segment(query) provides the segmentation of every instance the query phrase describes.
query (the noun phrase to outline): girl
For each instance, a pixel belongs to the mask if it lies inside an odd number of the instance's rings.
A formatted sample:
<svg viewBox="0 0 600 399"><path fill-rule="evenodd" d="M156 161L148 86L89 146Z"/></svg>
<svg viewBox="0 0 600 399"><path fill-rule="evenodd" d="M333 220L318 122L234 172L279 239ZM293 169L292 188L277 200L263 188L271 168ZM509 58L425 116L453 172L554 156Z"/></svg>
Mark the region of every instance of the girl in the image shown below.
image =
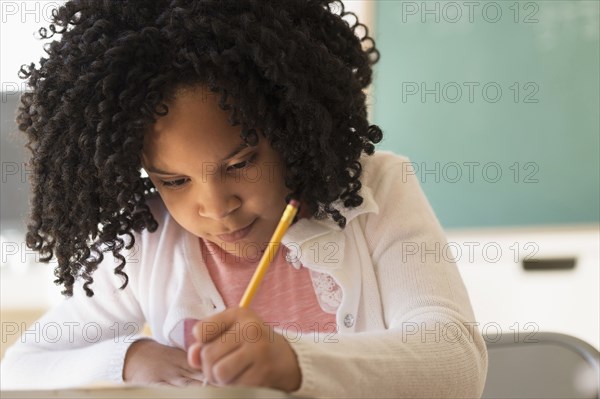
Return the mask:
<svg viewBox="0 0 600 399"><path fill-rule="evenodd" d="M190 0L124 1L72 0L60 8L44 37L63 35L49 45L40 66L21 69L33 90L23 95L17 122L28 137L34 171L32 209L26 243L48 261L56 258L55 283L63 286L66 298L31 327L18 344L8 350L1 369L4 388L32 386L31 374L37 387L75 385L105 380L182 386L192 384L266 386L303 396L476 397L482 393L487 365L486 346L477 328L467 294L454 262L439 251L446 239L414 176L406 172L408 159L386 152L373 152L382 135L379 127L367 124L364 89L370 84L378 52L367 31L362 38L355 33L365 25L344 22L344 6L328 0L194 1ZM297 198L302 204L249 310L236 306L289 199ZM145 322L153 333L148 337L140 333Z"/></svg>

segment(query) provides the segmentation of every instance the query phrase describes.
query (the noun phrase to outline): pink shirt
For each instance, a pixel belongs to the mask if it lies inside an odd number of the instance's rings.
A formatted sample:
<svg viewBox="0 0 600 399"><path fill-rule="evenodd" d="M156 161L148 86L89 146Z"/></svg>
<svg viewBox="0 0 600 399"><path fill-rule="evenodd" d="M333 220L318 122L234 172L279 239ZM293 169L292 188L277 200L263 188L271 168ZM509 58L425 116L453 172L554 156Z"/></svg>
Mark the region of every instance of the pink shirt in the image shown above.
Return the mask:
<svg viewBox="0 0 600 399"><path fill-rule="evenodd" d="M271 328L280 329L289 337L294 337L301 332L319 332L332 333L336 331L336 311L341 301L342 291L333 278L326 274L315 272L304 267L297 269L285 260L289 249L281 244L253 299L251 307ZM237 306L258 264L260 258L248 260L228 253L211 241L199 238L202 254L212 280L228 308ZM189 346L194 320L186 320L184 329L185 347Z"/></svg>

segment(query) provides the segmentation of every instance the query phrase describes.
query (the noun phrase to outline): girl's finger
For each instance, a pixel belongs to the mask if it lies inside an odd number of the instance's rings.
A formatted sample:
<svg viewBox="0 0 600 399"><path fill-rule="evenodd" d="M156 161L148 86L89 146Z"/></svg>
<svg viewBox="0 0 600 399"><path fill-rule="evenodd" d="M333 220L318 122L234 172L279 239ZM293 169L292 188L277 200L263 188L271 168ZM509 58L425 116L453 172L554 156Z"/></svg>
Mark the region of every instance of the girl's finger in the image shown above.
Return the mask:
<svg viewBox="0 0 600 399"><path fill-rule="evenodd" d="M190 346L187 352L187 361L190 366L191 367L195 369L200 370L202 369L202 363L200 357L201 350L201 346L200 343L196 342L191 345Z"/></svg>
<svg viewBox="0 0 600 399"><path fill-rule="evenodd" d="M192 334L195 339L200 342L204 343L209 342L221 336L222 333L230 328L231 325L235 320L231 318L222 317L221 315L217 315L208 320L199 321L193 326L192 330Z"/></svg>
<svg viewBox="0 0 600 399"><path fill-rule="evenodd" d="M235 345L224 343L218 341L207 345L202 348L200 357L202 364L202 369L206 377L209 382L217 382L213 372L216 365L224 359L230 356L235 356L235 353L240 351L240 345Z"/></svg>
<svg viewBox="0 0 600 399"><path fill-rule="evenodd" d="M175 379L170 383L174 386L180 387L193 386L202 386L203 382L196 379L183 376L179 378Z"/></svg>
<svg viewBox="0 0 600 399"><path fill-rule="evenodd" d="M219 359L211 368L211 381L215 381L218 385L229 385L235 382L246 374L253 367L254 363L251 352L238 349ZM257 384L248 384L252 386Z"/></svg>
<svg viewBox="0 0 600 399"><path fill-rule="evenodd" d="M241 323L240 315L241 311L239 308L230 308L197 322L193 325L192 332L193 337L198 341L204 343L212 341L221 336L224 332L228 330L236 323Z"/></svg>

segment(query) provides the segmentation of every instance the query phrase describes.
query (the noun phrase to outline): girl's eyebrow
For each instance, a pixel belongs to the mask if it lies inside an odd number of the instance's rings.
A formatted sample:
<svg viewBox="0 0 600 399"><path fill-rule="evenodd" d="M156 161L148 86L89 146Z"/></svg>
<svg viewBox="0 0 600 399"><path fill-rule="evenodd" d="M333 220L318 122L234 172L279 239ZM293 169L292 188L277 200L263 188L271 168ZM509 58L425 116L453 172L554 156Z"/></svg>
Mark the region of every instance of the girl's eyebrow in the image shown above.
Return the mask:
<svg viewBox="0 0 600 399"><path fill-rule="evenodd" d="M147 173L157 174L170 176L174 176L178 175L178 174L170 172L164 171L159 168L153 167L155 166L148 165L148 167L147 168L143 168L145 169Z"/></svg>
<svg viewBox="0 0 600 399"><path fill-rule="evenodd" d="M250 147L249 143L243 142L233 150L220 162L224 163L233 158L246 148ZM148 164L148 168L145 168L146 172L149 173L165 175L170 176L175 176L180 174L177 173L169 172L153 166Z"/></svg>
<svg viewBox="0 0 600 399"><path fill-rule="evenodd" d="M233 158L237 155L243 150L248 147L249 147L249 144L245 142L243 142L240 144L224 158L221 162L222 163L224 163Z"/></svg>

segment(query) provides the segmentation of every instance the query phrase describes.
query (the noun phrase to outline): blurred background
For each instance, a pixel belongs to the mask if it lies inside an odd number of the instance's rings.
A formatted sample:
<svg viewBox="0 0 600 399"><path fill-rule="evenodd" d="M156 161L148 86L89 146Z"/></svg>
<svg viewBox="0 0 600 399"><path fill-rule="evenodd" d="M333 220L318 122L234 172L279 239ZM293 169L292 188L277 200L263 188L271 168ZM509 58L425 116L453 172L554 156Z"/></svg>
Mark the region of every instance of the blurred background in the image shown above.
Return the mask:
<svg viewBox="0 0 600 399"><path fill-rule="evenodd" d="M544 332L559 332L581 339L597 349L600 343L600 234L600 118L599 1L555 0L551 1L345 1L346 8L355 12L375 39L381 55L368 96L370 119L384 130L384 140L377 148L408 156L411 161L405 172L416 174L448 236L448 244L438 253L456 259L473 303L480 329L489 337L508 337L519 343ZM2 353L27 325L60 298L58 287L52 286L52 265L38 265L35 254L24 246L24 229L27 212L28 174L22 136L16 133L14 115L20 93L25 87L16 74L21 64L40 61L43 43L33 37L37 27L47 26L58 1L1 1L1 160L2 170L0 215L2 244L1 269Z"/></svg>
<svg viewBox="0 0 600 399"><path fill-rule="evenodd" d="M449 249L455 253L481 326L504 331L559 331L581 337L598 348L600 336L599 321L599 275L600 165L599 1L553 1L445 2L377 1L368 3L375 11L374 31L382 57L377 67L371 98L372 118L385 132L380 148L407 155L412 161L410 172L417 176L448 235Z"/></svg>

